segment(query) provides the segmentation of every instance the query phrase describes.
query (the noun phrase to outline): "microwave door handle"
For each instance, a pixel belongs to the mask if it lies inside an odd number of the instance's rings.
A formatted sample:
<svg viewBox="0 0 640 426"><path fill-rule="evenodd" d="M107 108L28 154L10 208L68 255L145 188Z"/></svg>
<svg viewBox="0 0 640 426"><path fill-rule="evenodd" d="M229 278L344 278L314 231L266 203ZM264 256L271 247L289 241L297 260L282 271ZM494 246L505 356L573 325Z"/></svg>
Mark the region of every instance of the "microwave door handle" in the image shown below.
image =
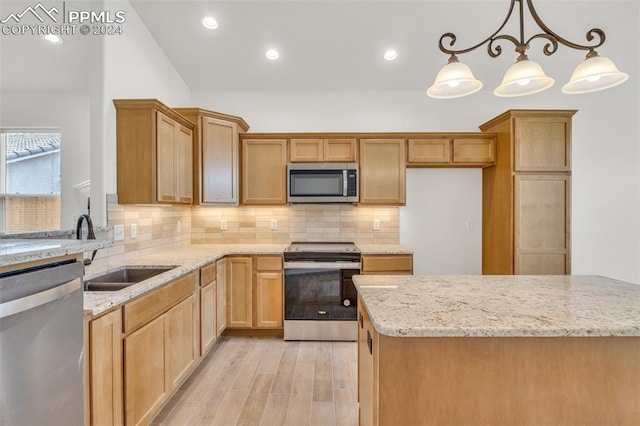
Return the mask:
<svg viewBox="0 0 640 426"><path fill-rule="evenodd" d="M343 194L341 194L345 197L347 196L348 188L348 172L345 168L345 170L343 170Z"/></svg>

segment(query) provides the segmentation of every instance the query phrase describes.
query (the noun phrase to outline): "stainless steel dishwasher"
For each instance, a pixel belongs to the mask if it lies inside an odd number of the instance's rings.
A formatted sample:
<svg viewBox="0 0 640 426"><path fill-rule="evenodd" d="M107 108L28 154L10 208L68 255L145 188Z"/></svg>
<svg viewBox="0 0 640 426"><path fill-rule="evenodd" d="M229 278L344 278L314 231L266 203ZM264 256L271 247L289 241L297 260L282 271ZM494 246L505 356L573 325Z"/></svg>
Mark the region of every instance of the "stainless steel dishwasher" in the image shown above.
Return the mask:
<svg viewBox="0 0 640 426"><path fill-rule="evenodd" d="M83 414L83 309L82 281L83 267L81 263L72 260L61 262L0 274L0 425L82 425L84 421Z"/></svg>

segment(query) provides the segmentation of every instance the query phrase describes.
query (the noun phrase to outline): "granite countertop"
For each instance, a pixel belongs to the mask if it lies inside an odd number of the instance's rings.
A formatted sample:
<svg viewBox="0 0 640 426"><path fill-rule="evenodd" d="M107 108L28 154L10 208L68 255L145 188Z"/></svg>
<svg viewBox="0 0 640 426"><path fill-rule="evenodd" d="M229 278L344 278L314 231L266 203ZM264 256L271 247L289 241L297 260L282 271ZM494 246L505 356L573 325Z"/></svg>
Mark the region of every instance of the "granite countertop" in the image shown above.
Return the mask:
<svg viewBox="0 0 640 426"><path fill-rule="evenodd" d="M0 242L0 267L7 266L39 260L80 253L111 247L113 243L109 240L85 240L85 241L73 239L2 239Z"/></svg>
<svg viewBox="0 0 640 426"><path fill-rule="evenodd" d="M227 255L257 255L282 254L289 244L223 244L215 245L204 244L200 245L188 245L177 250L170 250L138 258L125 264L105 270L85 275L85 282L99 275L118 269L123 266L175 266L175 268L146 280L139 282L119 291L107 292L98 292L84 291L84 309L85 315L97 315L113 307L120 305L137 296L208 264Z"/></svg>
<svg viewBox="0 0 640 426"><path fill-rule="evenodd" d="M159 253L138 258L122 265L99 271L95 271L85 276L85 282L95 277L118 269L123 266L176 267L171 270L118 291L110 292L96 292L84 291L84 310L87 315L97 315L113 307L120 305L137 296L227 255L239 255L282 254L289 244L191 244L177 250L170 250ZM363 254L401 254L412 253L407 247L395 244L366 244L362 245L356 244Z"/></svg>
<svg viewBox="0 0 640 426"><path fill-rule="evenodd" d="M354 282L370 315L375 328L380 334L396 337L551 337L574 336L640 336L640 285L598 276L478 276L354 276Z"/></svg>

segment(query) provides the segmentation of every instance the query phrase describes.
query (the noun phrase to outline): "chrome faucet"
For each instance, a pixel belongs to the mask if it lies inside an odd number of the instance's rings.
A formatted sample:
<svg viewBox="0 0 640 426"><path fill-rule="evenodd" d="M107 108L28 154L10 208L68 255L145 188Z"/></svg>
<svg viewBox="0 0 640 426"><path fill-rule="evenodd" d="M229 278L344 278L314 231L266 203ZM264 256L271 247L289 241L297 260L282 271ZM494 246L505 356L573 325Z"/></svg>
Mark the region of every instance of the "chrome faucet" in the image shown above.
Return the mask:
<svg viewBox="0 0 640 426"><path fill-rule="evenodd" d="M77 239L82 240L82 229L83 221L87 222L88 233L87 236L87 240L92 239L96 239L91 218L88 214L83 214L78 218L76 230L76 235ZM84 265L90 265L94 259L97 252L95 249L92 254L91 258L84 259Z"/></svg>

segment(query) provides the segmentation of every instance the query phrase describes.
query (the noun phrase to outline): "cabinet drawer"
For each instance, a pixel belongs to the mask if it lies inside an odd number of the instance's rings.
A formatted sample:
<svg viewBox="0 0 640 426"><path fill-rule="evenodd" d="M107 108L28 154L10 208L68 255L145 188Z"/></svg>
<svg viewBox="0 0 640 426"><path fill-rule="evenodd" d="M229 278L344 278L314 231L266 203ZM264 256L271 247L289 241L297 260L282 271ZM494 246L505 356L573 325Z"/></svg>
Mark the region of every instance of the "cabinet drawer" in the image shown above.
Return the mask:
<svg viewBox="0 0 640 426"><path fill-rule="evenodd" d="M363 274L381 274L385 273L394 274L411 274L413 270L412 263L413 255L362 255L362 270Z"/></svg>
<svg viewBox="0 0 640 426"><path fill-rule="evenodd" d="M282 261L282 257L278 256L255 256L255 271L282 271L283 267Z"/></svg>
<svg viewBox="0 0 640 426"><path fill-rule="evenodd" d="M205 287L209 285L215 281L216 277L217 270L215 262L206 266L205 266L200 269L200 283L201 287Z"/></svg>
<svg viewBox="0 0 640 426"><path fill-rule="evenodd" d="M431 163L449 163L451 158L450 149L451 143L450 139L410 139L408 142L408 163L412 164Z"/></svg>
<svg viewBox="0 0 640 426"><path fill-rule="evenodd" d="M453 163L491 163L495 162L495 142L491 139L455 139L453 142Z"/></svg>
<svg viewBox="0 0 640 426"><path fill-rule="evenodd" d="M193 272L150 292L150 293L124 305L124 332L127 333L137 328L150 321L176 304L182 299L186 297L196 289L197 273Z"/></svg>

